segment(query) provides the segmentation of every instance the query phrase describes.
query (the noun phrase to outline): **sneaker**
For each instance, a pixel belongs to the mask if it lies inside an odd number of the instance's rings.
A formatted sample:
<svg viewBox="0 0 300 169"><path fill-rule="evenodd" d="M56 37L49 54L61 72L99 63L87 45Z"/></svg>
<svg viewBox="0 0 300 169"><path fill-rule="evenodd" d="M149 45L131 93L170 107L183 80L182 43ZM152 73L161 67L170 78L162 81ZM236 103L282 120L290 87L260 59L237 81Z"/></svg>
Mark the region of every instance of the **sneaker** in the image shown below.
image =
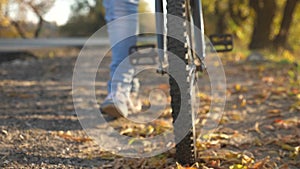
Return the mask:
<svg viewBox="0 0 300 169"><path fill-rule="evenodd" d="M138 93L136 92L132 92L128 98L128 103L127 101L128 108L132 113L136 113L141 111L142 109L142 103L138 96Z"/></svg>
<svg viewBox="0 0 300 169"><path fill-rule="evenodd" d="M108 95L104 101L100 106L100 111L105 114L107 114L112 117L118 118L123 117L127 117L128 115L127 99L128 100L124 95L125 94L119 93L112 93Z"/></svg>

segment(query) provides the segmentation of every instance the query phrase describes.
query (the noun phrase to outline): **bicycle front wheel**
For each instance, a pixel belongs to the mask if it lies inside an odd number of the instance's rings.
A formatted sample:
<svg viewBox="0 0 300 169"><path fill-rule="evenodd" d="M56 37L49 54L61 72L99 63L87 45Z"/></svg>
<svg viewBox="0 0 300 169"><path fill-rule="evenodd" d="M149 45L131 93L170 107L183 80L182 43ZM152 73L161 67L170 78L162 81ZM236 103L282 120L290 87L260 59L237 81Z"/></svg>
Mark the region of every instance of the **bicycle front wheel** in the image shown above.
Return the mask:
<svg viewBox="0 0 300 169"><path fill-rule="evenodd" d="M190 62L188 54L189 54L188 43L188 35L190 31L187 21L188 12L186 6L187 5L185 0L167 0L167 48L168 52L174 54L177 58L169 57L168 56L169 70L170 75L176 75L176 79L170 76L169 82L170 86L171 103L174 128L174 132L176 145L176 157L178 162L182 165L191 165L195 163L195 135L193 113L192 109L191 88L191 83L190 70L187 68ZM181 121L179 125L174 123L180 115ZM185 64L178 64L178 58ZM183 131L187 129L189 131Z"/></svg>

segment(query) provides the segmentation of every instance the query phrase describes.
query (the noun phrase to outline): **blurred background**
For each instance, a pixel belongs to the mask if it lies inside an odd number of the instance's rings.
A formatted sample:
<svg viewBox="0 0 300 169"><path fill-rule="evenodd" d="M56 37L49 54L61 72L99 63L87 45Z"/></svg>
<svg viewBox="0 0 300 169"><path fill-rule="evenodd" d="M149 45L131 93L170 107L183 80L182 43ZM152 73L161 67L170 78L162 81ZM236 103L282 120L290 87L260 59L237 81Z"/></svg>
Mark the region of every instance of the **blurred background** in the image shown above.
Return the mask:
<svg viewBox="0 0 300 169"><path fill-rule="evenodd" d="M267 52L271 57L273 53L281 54L280 59L292 60L295 54L299 54L300 46L300 41L298 37L300 34L300 7L298 0L282 0L278 1L270 0L211 0L209 1L203 0L206 29L206 34L219 33L230 33L234 35L235 39L235 51L238 51L240 57L249 54L249 50L259 50L263 52ZM88 37L105 24L104 16L105 11L102 5L102 0L4 0L0 0L0 38L32 38L75 37ZM141 0L139 8L140 12L154 12L154 0ZM145 19L143 18L140 23L140 29L154 29L154 18Z"/></svg>
<svg viewBox="0 0 300 169"><path fill-rule="evenodd" d="M130 159L117 156L105 151L89 138L80 125L73 103L72 79L75 64L82 46L88 38L105 24L102 0L0 0L0 168L143 168L179 168L174 157L174 149L156 157L144 159ZM300 135L300 38L300 0L203 0L206 35L228 33L234 35L234 51L220 55L226 76L227 83L225 112L216 131L197 140L197 148L200 161L204 161L203 168L259 168L300 169L300 149L299 145ZM166 108L158 119L148 124L130 123L121 119L111 122L112 127L119 131L122 135L148 138L172 130L171 108ZM95 41L96 48L88 48L84 56L88 58L95 55L107 54L99 66L96 83L95 83L97 99L101 103L106 96L106 89L109 72L110 56L107 35L103 35L99 40ZM199 124L206 120L205 116L209 112L212 99L209 77L204 73L201 78L197 95L200 99ZM147 94L157 81L152 75L160 78L167 77L149 71L140 74L143 94ZM149 18L140 18L140 30L155 31L155 20L149 16ZM139 12L154 12L154 0L140 0ZM90 65L97 61L82 65L87 74L93 71ZM157 88L168 93L169 85L161 84ZM148 107L152 104L145 99L142 104ZM141 144L133 139L128 144ZM83 95L89 92L80 89ZM84 105L89 107L95 103Z"/></svg>

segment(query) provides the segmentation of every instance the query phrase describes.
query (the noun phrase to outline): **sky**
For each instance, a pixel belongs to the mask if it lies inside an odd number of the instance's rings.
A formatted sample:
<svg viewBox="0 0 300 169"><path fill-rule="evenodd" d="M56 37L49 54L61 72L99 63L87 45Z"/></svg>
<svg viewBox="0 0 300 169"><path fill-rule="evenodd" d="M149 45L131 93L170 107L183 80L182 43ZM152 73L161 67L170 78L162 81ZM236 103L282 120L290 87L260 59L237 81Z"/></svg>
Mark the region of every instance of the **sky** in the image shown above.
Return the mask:
<svg viewBox="0 0 300 169"><path fill-rule="evenodd" d="M69 16L71 12L70 7L73 2L77 0L56 0L55 4L54 5L50 10L45 16L45 19L50 22L55 22L59 25L61 25L65 24L68 20ZM146 0L149 4L152 10L153 9L154 11L155 6L154 2L156 2L153 0Z"/></svg>
<svg viewBox="0 0 300 169"><path fill-rule="evenodd" d="M66 23L69 17L71 11L70 7L74 0L56 0L54 5L53 6L45 16L45 20L52 22L56 22L58 25L62 25Z"/></svg>

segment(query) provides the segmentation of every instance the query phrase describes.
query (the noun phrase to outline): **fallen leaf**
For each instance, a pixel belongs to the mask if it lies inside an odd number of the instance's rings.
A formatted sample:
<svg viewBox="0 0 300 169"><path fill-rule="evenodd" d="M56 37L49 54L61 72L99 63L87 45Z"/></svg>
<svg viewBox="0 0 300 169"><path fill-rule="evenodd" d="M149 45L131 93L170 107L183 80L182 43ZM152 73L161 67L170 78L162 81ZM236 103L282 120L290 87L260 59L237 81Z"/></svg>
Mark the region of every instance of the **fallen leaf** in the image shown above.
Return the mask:
<svg viewBox="0 0 300 169"><path fill-rule="evenodd" d="M248 168L251 169L260 169L269 161L269 157L266 157L266 158L257 162L250 167Z"/></svg>
<svg viewBox="0 0 300 169"><path fill-rule="evenodd" d="M7 96L16 98L25 99L35 98L37 96L33 94L19 93L15 92L11 92L7 94Z"/></svg>
<svg viewBox="0 0 300 169"><path fill-rule="evenodd" d="M235 164L231 166L230 165L229 169L247 169L247 167L241 164Z"/></svg>
<svg viewBox="0 0 300 169"><path fill-rule="evenodd" d="M263 134L259 128L259 125L261 125L257 122L256 121L254 128L256 132L262 135L263 135Z"/></svg>
<svg viewBox="0 0 300 169"><path fill-rule="evenodd" d="M247 104L247 103L246 99L243 99L241 103L241 107L245 107Z"/></svg>
<svg viewBox="0 0 300 169"><path fill-rule="evenodd" d="M278 87L274 89L272 89L272 93L276 95L280 95L287 92L287 89L283 87Z"/></svg>
<svg viewBox="0 0 300 169"><path fill-rule="evenodd" d="M4 134L6 137L8 134L9 133L5 130L1 130L1 134Z"/></svg>
<svg viewBox="0 0 300 169"><path fill-rule="evenodd" d="M155 129L152 125L148 125L148 126L141 129L139 133L139 134L144 136L148 136L154 133Z"/></svg>
<svg viewBox="0 0 300 169"><path fill-rule="evenodd" d="M128 145L132 145L136 140L136 138L133 138L129 140Z"/></svg>
<svg viewBox="0 0 300 169"><path fill-rule="evenodd" d="M247 165L247 166L253 163L254 161L254 159L253 158L248 156L249 155L243 154L242 155L242 163L243 165Z"/></svg>
<svg viewBox="0 0 300 169"><path fill-rule="evenodd" d="M296 111L299 110L300 112L300 98L299 101L296 102L290 106L290 112Z"/></svg>
<svg viewBox="0 0 300 169"><path fill-rule="evenodd" d="M277 123L282 123L285 122L281 119L275 119L274 122Z"/></svg>
<svg viewBox="0 0 300 169"><path fill-rule="evenodd" d="M260 140L260 139L256 137L253 141L253 144L257 146L262 146L263 144L262 140Z"/></svg>
<svg viewBox="0 0 300 169"><path fill-rule="evenodd" d="M285 143L279 142L277 142L277 145L281 147L283 150L291 151L295 152L293 151L296 151L296 148Z"/></svg>
<svg viewBox="0 0 300 169"><path fill-rule="evenodd" d="M237 109L237 105L232 105L232 109Z"/></svg>
<svg viewBox="0 0 300 169"><path fill-rule="evenodd" d="M268 83L269 83L269 84L274 82L275 78L274 80L274 77L263 77L262 80L263 82Z"/></svg>
<svg viewBox="0 0 300 169"><path fill-rule="evenodd" d="M158 119L154 121L153 122L154 127L158 127L157 126L165 128L172 128L173 127L172 124L165 120L162 120Z"/></svg>
<svg viewBox="0 0 300 169"><path fill-rule="evenodd" d="M284 164L280 166L279 169L290 169L289 165L288 164Z"/></svg>
<svg viewBox="0 0 300 169"><path fill-rule="evenodd" d="M230 135L225 134L221 133L217 134L218 133L213 133L206 136L207 137L210 139L224 139L228 140L229 139L233 137Z"/></svg>
<svg viewBox="0 0 300 169"><path fill-rule="evenodd" d="M71 135L70 131L66 132L60 131L57 135L62 138L66 140L78 142L82 143L83 142L87 142L92 141L92 139L83 137L75 137Z"/></svg>
<svg viewBox="0 0 300 169"><path fill-rule="evenodd" d="M274 110L269 110L268 113L271 114L280 114L281 112L281 110L277 109L272 109Z"/></svg>
<svg viewBox="0 0 300 169"><path fill-rule="evenodd" d="M131 133L134 131L133 128L129 127L131 128L127 128L121 131L120 134L121 135L123 135Z"/></svg>
<svg viewBox="0 0 300 169"><path fill-rule="evenodd" d="M221 164L221 160L214 160L210 161L210 162L209 166L215 168L219 168Z"/></svg>
<svg viewBox="0 0 300 169"><path fill-rule="evenodd" d="M195 167L193 167L194 165L191 167L184 167L178 163L176 161L177 167L177 169L199 169ZM196 164L195 163L195 165L196 165Z"/></svg>
<svg viewBox="0 0 300 169"><path fill-rule="evenodd" d="M211 101L211 97L208 95L204 93L200 92L198 94L197 92L197 97L201 99L199 100L206 102L210 102Z"/></svg>
<svg viewBox="0 0 300 169"><path fill-rule="evenodd" d="M158 88L163 90L168 91L170 87L168 84L160 84L158 87Z"/></svg>
<svg viewBox="0 0 300 169"><path fill-rule="evenodd" d="M266 129L274 131L275 130L274 126L270 125L264 125L263 127Z"/></svg>
<svg viewBox="0 0 300 169"><path fill-rule="evenodd" d="M241 91L242 87L241 84L237 84L235 85L235 89L237 92Z"/></svg>
<svg viewBox="0 0 300 169"><path fill-rule="evenodd" d="M297 117L293 117L295 118L284 119L286 120L279 119L275 119L274 122L275 124L273 125L280 127L282 127L286 129L291 127L296 126L300 124L300 122Z"/></svg>
<svg viewBox="0 0 300 169"><path fill-rule="evenodd" d="M146 100L142 100L142 105L146 107L150 107L151 105L150 101L145 99Z"/></svg>

